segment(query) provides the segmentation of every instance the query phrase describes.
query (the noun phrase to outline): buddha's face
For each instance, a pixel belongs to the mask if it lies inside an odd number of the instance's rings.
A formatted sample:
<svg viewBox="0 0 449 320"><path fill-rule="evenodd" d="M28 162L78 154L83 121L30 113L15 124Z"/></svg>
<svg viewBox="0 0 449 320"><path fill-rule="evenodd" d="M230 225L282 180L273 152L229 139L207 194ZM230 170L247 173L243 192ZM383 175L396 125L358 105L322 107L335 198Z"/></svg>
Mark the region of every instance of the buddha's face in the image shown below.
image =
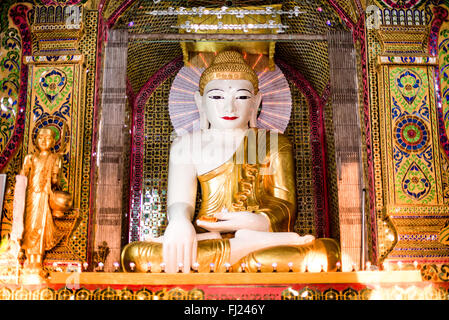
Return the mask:
<svg viewBox="0 0 449 320"><path fill-rule="evenodd" d="M260 102L260 92L255 96L253 86L251 82L247 80L212 80L205 85L203 96L197 91L195 98L196 103L200 111L205 114L210 124L210 127L214 129L243 129L248 128L248 122L255 111L256 113Z"/></svg>
<svg viewBox="0 0 449 320"><path fill-rule="evenodd" d="M54 136L52 132L48 130L41 130L38 134L36 138L36 142L37 146L40 151L47 151L51 149L54 145L55 144L55 140Z"/></svg>

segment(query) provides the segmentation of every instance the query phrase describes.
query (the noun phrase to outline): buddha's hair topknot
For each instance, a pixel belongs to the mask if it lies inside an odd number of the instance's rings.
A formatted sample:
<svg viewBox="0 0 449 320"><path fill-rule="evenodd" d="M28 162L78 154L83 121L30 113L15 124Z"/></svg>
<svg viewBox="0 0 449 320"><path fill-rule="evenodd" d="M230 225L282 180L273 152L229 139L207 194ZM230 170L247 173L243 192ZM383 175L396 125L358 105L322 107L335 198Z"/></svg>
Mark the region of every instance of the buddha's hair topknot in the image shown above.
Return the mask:
<svg viewBox="0 0 449 320"><path fill-rule="evenodd" d="M212 80L247 80L251 82L254 88L254 93L257 94L259 89L258 86L258 77L256 73L245 61L242 55L236 51L224 51L217 54L209 67L205 69L200 78L199 87L200 94L203 95L206 84Z"/></svg>

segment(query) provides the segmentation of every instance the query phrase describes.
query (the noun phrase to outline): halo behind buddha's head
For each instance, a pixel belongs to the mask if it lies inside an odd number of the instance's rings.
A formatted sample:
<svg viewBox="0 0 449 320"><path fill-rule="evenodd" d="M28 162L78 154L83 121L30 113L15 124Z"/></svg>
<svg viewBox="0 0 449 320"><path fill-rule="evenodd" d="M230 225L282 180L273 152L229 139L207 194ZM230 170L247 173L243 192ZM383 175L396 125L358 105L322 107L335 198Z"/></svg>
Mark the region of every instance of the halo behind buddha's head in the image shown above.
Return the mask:
<svg viewBox="0 0 449 320"><path fill-rule="evenodd" d="M52 136L53 139L56 139L56 133L52 130L49 128L44 127L44 128L39 129L39 132L38 130L37 136L44 135L48 135Z"/></svg>
<svg viewBox="0 0 449 320"><path fill-rule="evenodd" d="M247 80L251 82L254 88L254 94L257 94L259 90L258 77L256 73L245 61L243 57L239 52L232 50L228 51L224 51L217 54L210 66L205 69L200 78L199 87L200 94L203 95L205 86L212 80Z"/></svg>

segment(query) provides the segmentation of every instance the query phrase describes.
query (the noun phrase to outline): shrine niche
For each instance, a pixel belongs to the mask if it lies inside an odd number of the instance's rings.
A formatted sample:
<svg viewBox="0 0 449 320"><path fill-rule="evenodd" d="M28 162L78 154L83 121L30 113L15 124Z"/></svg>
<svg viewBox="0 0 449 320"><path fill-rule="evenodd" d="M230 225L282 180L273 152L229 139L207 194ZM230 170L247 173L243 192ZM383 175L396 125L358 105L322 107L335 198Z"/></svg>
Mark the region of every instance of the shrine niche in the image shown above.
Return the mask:
<svg viewBox="0 0 449 320"><path fill-rule="evenodd" d="M448 9L445 1L326 1L190 1L30 0L8 2L2 7L0 55L0 173L6 182L1 187L0 298L5 299L170 299L316 299L447 299L448 228L447 49ZM213 146L207 155L223 152L228 155L212 166L190 162L174 176L177 144L198 133L209 133L217 129L223 130L214 138L227 147ZM31 196L43 203L35 216L46 217L46 223L31 228L27 220ZM33 175L39 166L49 183L42 197L33 193ZM37 254L29 248L29 232L46 233L39 241L53 243ZM217 91L210 98L203 90L211 82ZM276 169L277 174L265 175L266 166ZM51 147L39 144L45 134ZM240 285L252 286L248 292L241 291ZM242 124L228 127L243 118Z"/></svg>

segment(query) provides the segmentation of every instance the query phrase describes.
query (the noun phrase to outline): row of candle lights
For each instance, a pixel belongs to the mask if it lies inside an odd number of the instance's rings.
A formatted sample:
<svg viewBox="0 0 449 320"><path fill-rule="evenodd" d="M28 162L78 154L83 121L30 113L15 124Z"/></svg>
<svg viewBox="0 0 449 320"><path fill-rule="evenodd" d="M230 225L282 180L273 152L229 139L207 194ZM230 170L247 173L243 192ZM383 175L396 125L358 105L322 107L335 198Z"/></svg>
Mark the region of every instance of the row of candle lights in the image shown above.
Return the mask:
<svg viewBox="0 0 449 320"><path fill-rule="evenodd" d="M403 264L400 260L397 264L397 268L390 268L390 263L383 263L381 271L386 271L403 270ZM77 264L68 266L67 271L72 272L81 272L81 264ZM370 262L366 262L365 271L379 271L378 266L372 266ZM104 263L99 262L96 269L93 271L100 272L104 272ZM63 272L62 268L55 262L53 265L53 269L58 272ZM120 263L114 262L113 264L114 268L114 272L120 272ZM195 262L192 266L193 273L198 273L199 264ZM240 266L241 273L247 272L247 265L243 262ZM225 272L227 273L231 272L231 264L225 262ZM131 272L135 272L136 263L132 262L128 266ZM272 272L277 272L278 264L275 262L271 264ZM166 263L160 263L160 273L165 273ZM209 273L215 273L215 266L212 262L209 266ZM146 273L152 273L152 264L148 262ZM178 273L182 273L184 265L181 262L178 266ZM84 262L82 271L86 272L89 266L87 262ZM288 263L289 272L293 272L293 261ZM261 272L262 263L256 263L257 272ZM342 270L340 262L337 262L337 272L341 272ZM414 260L413 266L416 271L418 268L418 262ZM355 263L352 266L352 272L358 271ZM304 272L310 272L308 267L306 264ZM326 272L325 268L322 265L320 272Z"/></svg>

